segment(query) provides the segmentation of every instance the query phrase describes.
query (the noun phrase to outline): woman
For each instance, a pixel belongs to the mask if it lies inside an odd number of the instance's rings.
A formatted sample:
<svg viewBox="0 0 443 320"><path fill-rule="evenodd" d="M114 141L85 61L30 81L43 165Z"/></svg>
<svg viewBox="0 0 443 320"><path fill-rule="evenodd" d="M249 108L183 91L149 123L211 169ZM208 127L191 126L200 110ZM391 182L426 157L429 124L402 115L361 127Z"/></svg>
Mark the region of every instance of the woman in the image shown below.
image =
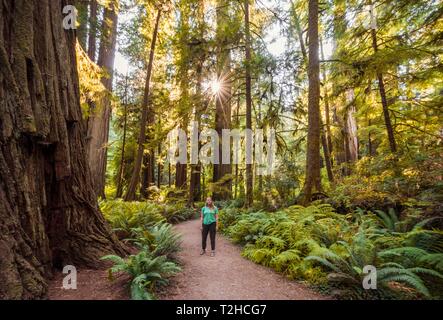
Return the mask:
<svg viewBox="0 0 443 320"><path fill-rule="evenodd" d="M202 233L202 248L201 255L204 255L206 252L206 246L208 233L210 234L211 248L212 249L211 253L211 257L215 257L215 246L216 232L218 224L218 208L214 206L212 198L208 197L206 201L206 205L202 208L201 213L201 219L202 227L201 226Z"/></svg>

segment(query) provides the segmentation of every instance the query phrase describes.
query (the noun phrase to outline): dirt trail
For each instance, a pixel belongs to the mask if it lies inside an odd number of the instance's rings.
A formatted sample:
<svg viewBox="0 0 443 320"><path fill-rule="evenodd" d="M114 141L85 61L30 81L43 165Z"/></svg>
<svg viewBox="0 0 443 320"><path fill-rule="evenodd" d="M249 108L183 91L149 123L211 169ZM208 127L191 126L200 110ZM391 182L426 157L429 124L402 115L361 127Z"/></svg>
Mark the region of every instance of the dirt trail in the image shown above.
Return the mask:
<svg viewBox="0 0 443 320"><path fill-rule="evenodd" d="M217 257L210 257L209 253L203 256L199 255L201 247L201 241L200 220L193 220L175 226L175 230L183 236L182 251L178 256L183 266L183 272L171 280L171 285L166 292L166 296L159 297L164 300L212 299L217 300L274 300L278 299L285 300L311 300L326 299L324 297L301 284L290 280L268 268L256 264L240 256L241 248L231 243L221 235L217 234ZM210 248L210 242L208 236L208 248Z"/></svg>

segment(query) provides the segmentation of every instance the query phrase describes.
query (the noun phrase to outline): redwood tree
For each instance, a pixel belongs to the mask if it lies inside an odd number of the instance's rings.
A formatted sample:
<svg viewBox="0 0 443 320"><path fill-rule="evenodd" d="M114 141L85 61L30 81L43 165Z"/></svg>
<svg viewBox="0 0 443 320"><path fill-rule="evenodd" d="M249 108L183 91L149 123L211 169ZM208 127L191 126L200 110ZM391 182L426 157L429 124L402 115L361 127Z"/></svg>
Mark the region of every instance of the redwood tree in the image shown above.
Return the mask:
<svg viewBox="0 0 443 320"><path fill-rule="evenodd" d="M376 74L378 82L378 86L382 105L384 119L388 137L391 152L396 154L397 150L397 146L393 128L390 116L388 103L384 81L383 74L378 68ZM377 39L376 24L375 20L376 18L374 14L372 1L369 2L370 6L371 26L371 32L372 46L375 54L378 52L378 44Z"/></svg>
<svg viewBox="0 0 443 320"><path fill-rule="evenodd" d="M97 25L97 21L98 7L97 0L90 0L89 5L89 18L88 45L88 55L91 60L91 61L95 62L96 57Z"/></svg>
<svg viewBox="0 0 443 320"><path fill-rule="evenodd" d="M319 75L320 71L319 56L318 14L319 12L318 0L309 0L309 24L308 29L309 43L309 60L308 71L309 83L308 106L308 135L307 148L306 171L306 179L304 187L304 197L302 201L305 204L310 202L313 193L321 191L320 160L320 135L321 131L320 124L320 82Z"/></svg>
<svg viewBox="0 0 443 320"><path fill-rule="evenodd" d="M249 0L244 0L245 16L245 54L246 76L246 129L252 129L252 107L251 76L251 39L250 28L249 5ZM251 163L246 163L246 206L248 207L252 205L253 201L253 169Z"/></svg>
<svg viewBox="0 0 443 320"><path fill-rule="evenodd" d="M109 94L102 102L100 106L93 110L88 122L88 131L89 145L88 158L93 180L93 184L96 195L105 198L105 178L107 159L107 146L109 139L109 129L111 114L111 99ZM104 13L101 40L98 59L98 65L103 68L107 74L102 80L104 87L111 93L113 85L113 74L117 36L118 12L119 0L112 0L105 9Z"/></svg>
<svg viewBox="0 0 443 320"><path fill-rule="evenodd" d="M226 29L229 22L227 18L229 14L229 2L223 0L219 0L216 11L217 19L217 76L222 88L216 95L215 129L219 137L219 157L220 163L213 166L213 182L215 183L221 180L222 182L220 191L214 192L213 197L216 200L228 199L231 198L232 178L228 177L232 175L232 164L222 164L222 148L223 142L222 133L224 129L231 129L231 74L231 54L228 45L229 39L226 35Z"/></svg>
<svg viewBox="0 0 443 320"><path fill-rule="evenodd" d="M95 267L100 256L109 253L124 254L123 249L112 233L98 209L86 160L84 128L79 99L79 88L76 64L75 43L76 39L74 31L62 29L62 7L65 1L45 0L5 0L0 3L0 81L0 288L0 299L45 298L47 291L46 280L53 270L67 265Z"/></svg>
<svg viewBox="0 0 443 320"><path fill-rule="evenodd" d="M151 44L150 53L146 76L144 97L142 107L142 115L140 123L140 129L138 141L138 147L133 170L130 183L127 192L125 196L125 201L134 201L136 198L136 191L138 187L140 180L140 175L142 167L143 156L145 148L146 136L146 129L149 113L150 86L151 82L151 78L153 66L155 49L156 45L162 10L159 8L157 12L157 15L152 37Z"/></svg>

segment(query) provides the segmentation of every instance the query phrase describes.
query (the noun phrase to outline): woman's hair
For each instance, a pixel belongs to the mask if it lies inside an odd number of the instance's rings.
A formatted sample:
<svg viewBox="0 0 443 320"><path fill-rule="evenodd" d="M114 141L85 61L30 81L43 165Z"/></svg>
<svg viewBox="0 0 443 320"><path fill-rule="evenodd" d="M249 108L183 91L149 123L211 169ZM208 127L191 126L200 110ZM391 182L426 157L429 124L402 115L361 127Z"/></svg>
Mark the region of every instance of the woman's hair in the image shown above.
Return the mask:
<svg viewBox="0 0 443 320"><path fill-rule="evenodd" d="M208 205L208 200L210 200L210 207L214 207L213 201L211 197L207 197L205 204L206 205Z"/></svg>

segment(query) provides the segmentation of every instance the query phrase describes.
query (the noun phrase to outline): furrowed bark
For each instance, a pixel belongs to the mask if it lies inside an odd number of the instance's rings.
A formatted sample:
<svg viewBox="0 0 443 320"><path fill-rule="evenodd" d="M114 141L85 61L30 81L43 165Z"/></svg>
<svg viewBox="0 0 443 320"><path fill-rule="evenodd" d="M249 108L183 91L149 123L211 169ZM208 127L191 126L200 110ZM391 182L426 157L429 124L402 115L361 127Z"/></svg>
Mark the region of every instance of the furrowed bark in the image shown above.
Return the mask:
<svg viewBox="0 0 443 320"><path fill-rule="evenodd" d="M113 253L124 254L124 249L115 237L99 211L93 190L85 152L85 125L81 113L75 49L75 32L62 29L62 8L65 1L41 0L5 0L0 3L0 253L0 299L26 299L45 298L47 291L47 280L54 268L61 268L66 265L98 267L98 259L105 254Z"/></svg>

